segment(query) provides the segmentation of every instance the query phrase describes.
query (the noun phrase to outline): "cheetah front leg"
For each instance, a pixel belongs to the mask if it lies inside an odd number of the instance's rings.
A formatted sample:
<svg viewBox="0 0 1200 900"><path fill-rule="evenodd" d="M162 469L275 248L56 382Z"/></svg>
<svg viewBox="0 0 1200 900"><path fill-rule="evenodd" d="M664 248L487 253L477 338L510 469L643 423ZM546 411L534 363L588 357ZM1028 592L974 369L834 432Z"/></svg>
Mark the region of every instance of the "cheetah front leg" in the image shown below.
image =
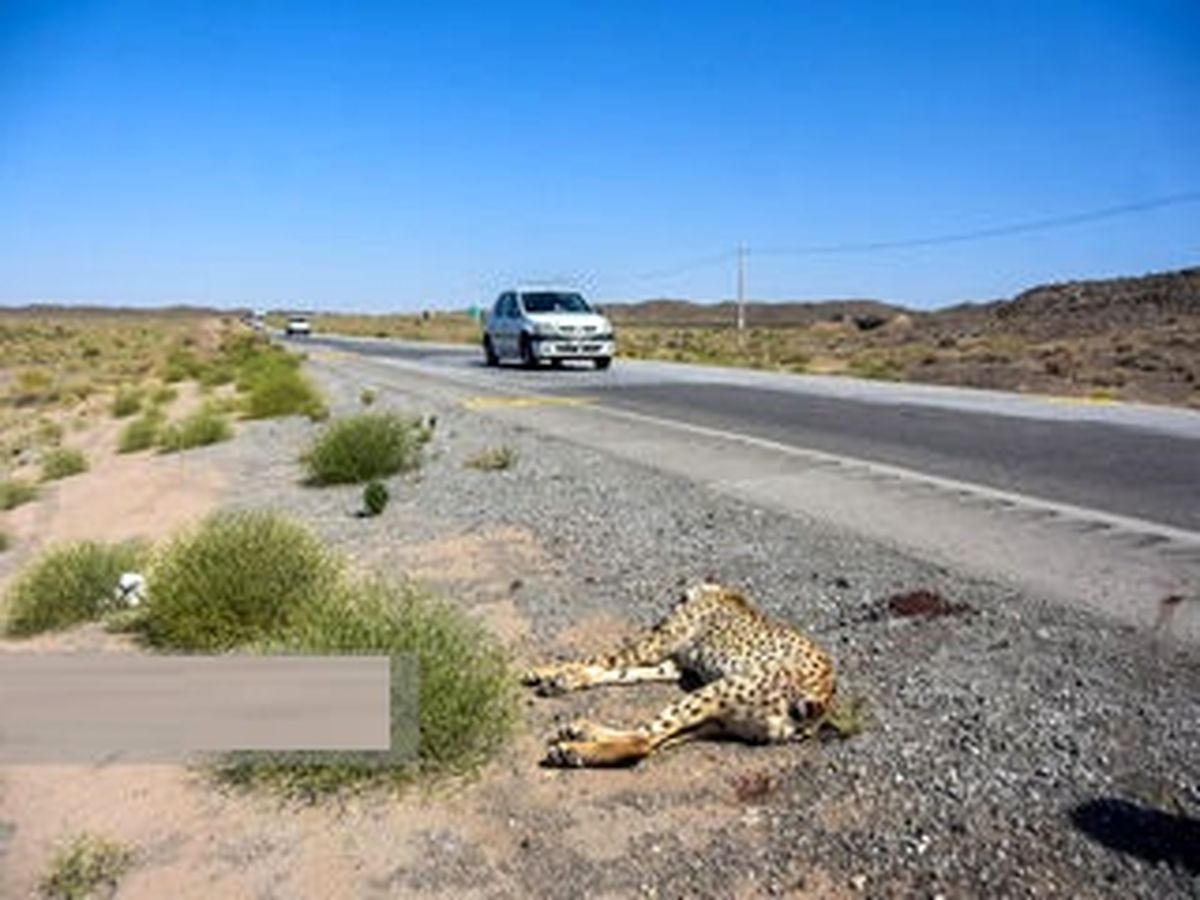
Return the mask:
<svg viewBox="0 0 1200 900"><path fill-rule="evenodd" d="M532 669L523 676L523 683L533 687L543 696L550 696L587 688L606 685L623 685L652 682L678 682L682 673L675 663L668 659L654 665L634 665L610 666L605 660L559 663Z"/></svg>
<svg viewBox="0 0 1200 900"><path fill-rule="evenodd" d="M632 729L616 729L585 722L576 723L563 730L552 744L544 761L546 765L565 767L594 767L630 765L646 757L662 746L694 738L706 733L725 730L725 718L736 710L743 697L748 697L758 682L753 678L743 676L732 676L710 683L669 706L650 722Z"/></svg>
<svg viewBox="0 0 1200 900"><path fill-rule="evenodd" d="M696 626L696 621L686 614L682 605L655 626L614 652L598 654L581 660L551 664L530 669L522 676L522 682L546 696L602 685L631 684L660 681L677 682L682 674L671 657L691 638Z"/></svg>

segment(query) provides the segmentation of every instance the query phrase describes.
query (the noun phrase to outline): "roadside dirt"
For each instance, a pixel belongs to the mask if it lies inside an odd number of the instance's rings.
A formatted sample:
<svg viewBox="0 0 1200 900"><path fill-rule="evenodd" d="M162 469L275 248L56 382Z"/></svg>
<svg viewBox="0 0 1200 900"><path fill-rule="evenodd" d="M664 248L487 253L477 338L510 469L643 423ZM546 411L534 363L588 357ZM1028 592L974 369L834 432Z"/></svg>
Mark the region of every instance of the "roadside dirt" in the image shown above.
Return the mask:
<svg viewBox="0 0 1200 900"><path fill-rule="evenodd" d="M326 807L285 806L269 798L217 790L199 770L167 765L62 766L21 765L0 770L0 896L32 897L57 845L82 832L101 834L137 848L137 866L120 884L121 898L303 896L341 898L418 893L463 896L492 894L497 886L454 881L455 855L485 853L495 868L544 839L542 822L578 857L600 864L621 856L630 843L663 830L685 835L685 845L699 847L707 834L743 813L736 786L697 803L693 784L699 771L718 779L722 763L710 749L631 772L564 773L536 768L544 740L561 724L562 704L542 702L530 704L528 728L477 781L440 785L430 795L411 794L398 801L378 796ZM8 525L27 555L60 540L163 539L218 506L228 479L216 464L196 462L189 454L117 456L112 450L118 423L107 423L80 438L94 464L87 473L62 481L35 502L8 513ZM401 572L468 600L472 613L515 650L528 653L529 626L513 598L526 579L543 571L550 558L530 531L512 526L480 529L433 540L380 548L357 561L377 571ZM0 653L140 652L128 639L93 624L24 641L0 641ZM631 721L668 701L669 688L590 698L584 712L611 721ZM562 654L596 651L628 635L629 624L598 616L564 632L554 648ZM447 857L446 883L435 885L412 880L413 863L431 851ZM649 813L627 799L647 779L654 779L660 803ZM521 893L515 881L506 890Z"/></svg>
<svg viewBox="0 0 1200 900"><path fill-rule="evenodd" d="M194 471L167 477L177 459L144 456L124 491L157 477L162 490L146 514L129 512L160 538L216 504L275 505L314 523L364 569L421 578L461 603L510 645L518 664L609 648L658 615L679 582L717 567L761 597L787 600L772 612L806 619L837 656L846 693L870 698L865 733L840 745L812 742L774 747L709 742L682 745L629 770L558 771L536 764L557 728L579 716L617 725L640 721L679 695L677 687L657 685L524 700L524 729L479 776L397 796L378 794L309 806L215 788L199 770L178 766L6 767L0 770L0 897L30 897L58 843L87 830L134 847L137 859L116 893L119 898L257 897L787 896L791 897L1092 895L1169 896L1188 878L1078 837L1066 819L1077 798L1162 795L1152 808L1192 809L1194 654L1152 656L1132 635L1095 619L1038 607L991 585L967 584L880 549L681 490L683 483L579 452L461 411L439 408L439 459L411 481L396 480L386 515L356 519L357 490L303 488L295 454L310 431L307 422L259 423L221 451L181 457ZM136 652L127 642L91 626L29 642L0 642L7 653L81 649ZM464 471L463 459L480 446L507 442L521 452L520 478ZM73 522L87 504L120 504L123 497L90 494L82 484L59 500L54 521ZM895 591L924 585L933 593L898 603L914 615L879 614ZM119 534L118 515L94 515L92 538ZM355 408L361 383L346 379L341 408ZM963 602L977 613L932 615ZM1119 793L1127 772L1142 780ZM161 520L160 504L181 511Z"/></svg>

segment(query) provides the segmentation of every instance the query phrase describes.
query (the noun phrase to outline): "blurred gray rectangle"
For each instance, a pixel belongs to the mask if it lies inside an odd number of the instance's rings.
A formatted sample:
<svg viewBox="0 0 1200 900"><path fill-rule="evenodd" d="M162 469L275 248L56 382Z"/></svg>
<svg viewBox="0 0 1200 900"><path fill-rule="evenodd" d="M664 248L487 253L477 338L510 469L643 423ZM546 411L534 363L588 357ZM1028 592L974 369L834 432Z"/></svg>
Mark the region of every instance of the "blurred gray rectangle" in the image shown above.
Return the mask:
<svg viewBox="0 0 1200 900"><path fill-rule="evenodd" d="M1 654L0 659L0 762L176 761L200 753L235 751L376 751L368 756L379 757L413 749L394 747L393 730L402 738L416 731L416 668L412 661L379 656L141 656L120 654ZM393 722L392 699L397 699L401 714L414 722Z"/></svg>

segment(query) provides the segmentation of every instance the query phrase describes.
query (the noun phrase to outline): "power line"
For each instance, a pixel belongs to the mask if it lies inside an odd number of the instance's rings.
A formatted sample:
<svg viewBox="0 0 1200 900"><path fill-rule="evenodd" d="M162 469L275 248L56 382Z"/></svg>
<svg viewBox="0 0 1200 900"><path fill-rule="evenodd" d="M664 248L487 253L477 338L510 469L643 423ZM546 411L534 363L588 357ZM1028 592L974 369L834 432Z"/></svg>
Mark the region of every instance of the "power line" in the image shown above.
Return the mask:
<svg viewBox="0 0 1200 900"><path fill-rule="evenodd" d="M957 243L1067 227L1165 207L1200 202L1200 191L1193 191L1062 216L1039 219L968 231L931 236L896 240L855 242L787 248L755 249L756 255L790 256L869 252Z"/></svg>
<svg viewBox="0 0 1200 900"><path fill-rule="evenodd" d="M1200 202L1200 191L1190 191L1066 215L1024 221L968 231L947 233L939 235L889 240L878 240L792 247L754 248L757 256L809 256L826 254L863 253L960 243L1049 230L1100 221L1166 207ZM737 248L691 260L669 268L635 274L597 279L600 283L614 285L665 280L679 275L736 261L739 286L743 285L745 277L745 258L750 248L740 243Z"/></svg>
<svg viewBox="0 0 1200 900"><path fill-rule="evenodd" d="M713 267L727 262L735 257L736 251L728 250L723 252L695 259L670 268L604 279L608 283L621 283L628 282L660 280L700 269Z"/></svg>

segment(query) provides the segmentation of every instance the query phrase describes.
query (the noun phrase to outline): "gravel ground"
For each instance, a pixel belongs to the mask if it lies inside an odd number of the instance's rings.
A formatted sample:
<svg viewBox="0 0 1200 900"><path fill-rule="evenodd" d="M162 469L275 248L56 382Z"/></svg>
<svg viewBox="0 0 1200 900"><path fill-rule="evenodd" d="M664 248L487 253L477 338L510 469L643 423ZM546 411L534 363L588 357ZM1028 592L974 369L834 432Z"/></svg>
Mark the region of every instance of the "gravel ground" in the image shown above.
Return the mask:
<svg viewBox="0 0 1200 900"><path fill-rule="evenodd" d="M543 658L572 647L598 648L605 632L622 633L660 617L682 586L710 574L745 589L759 605L811 632L832 650L843 694L866 699L864 732L848 740L763 748L711 743L673 748L629 773L549 772L535 768L534 742L558 718L611 713L618 701L649 714L673 694L669 687L635 689L610 702L598 692L529 703L530 740L486 774L471 796L480 813L503 822L513 850L499 854L441 823L422 832L420 859L375 885L381 893L714 896L809 893L822 896L1200 896L1200 652L988 583L978 582L811 522L756 509L657 473L379 383L379 406L439 417L429 461L419 474L392 480L393 503L378 519L356 519L359 490L302 488L295 456L316 428L301 420L253 424L234 443L201 451L229 464L238 506L279 508L303 517L362 564L387 571L413 567L412 550L454 537L478 548L503 535L477 569L441 579L463 604L493 610L500 599L510 603L519 621L507 636L518 658ZM886 598L921 588L963 607L950 615L903 617L889 611ZM366 380L321 364L314 368L339 413L354 409ZM463 467L467 457L501 443L519 451L516 469L486 474ZM536 804L531 798L545 778L567 799L578 786L580 803ZM567 838L590 824L596 828L592 847ZM501 563L512 540L513 579Z"/></svg>

